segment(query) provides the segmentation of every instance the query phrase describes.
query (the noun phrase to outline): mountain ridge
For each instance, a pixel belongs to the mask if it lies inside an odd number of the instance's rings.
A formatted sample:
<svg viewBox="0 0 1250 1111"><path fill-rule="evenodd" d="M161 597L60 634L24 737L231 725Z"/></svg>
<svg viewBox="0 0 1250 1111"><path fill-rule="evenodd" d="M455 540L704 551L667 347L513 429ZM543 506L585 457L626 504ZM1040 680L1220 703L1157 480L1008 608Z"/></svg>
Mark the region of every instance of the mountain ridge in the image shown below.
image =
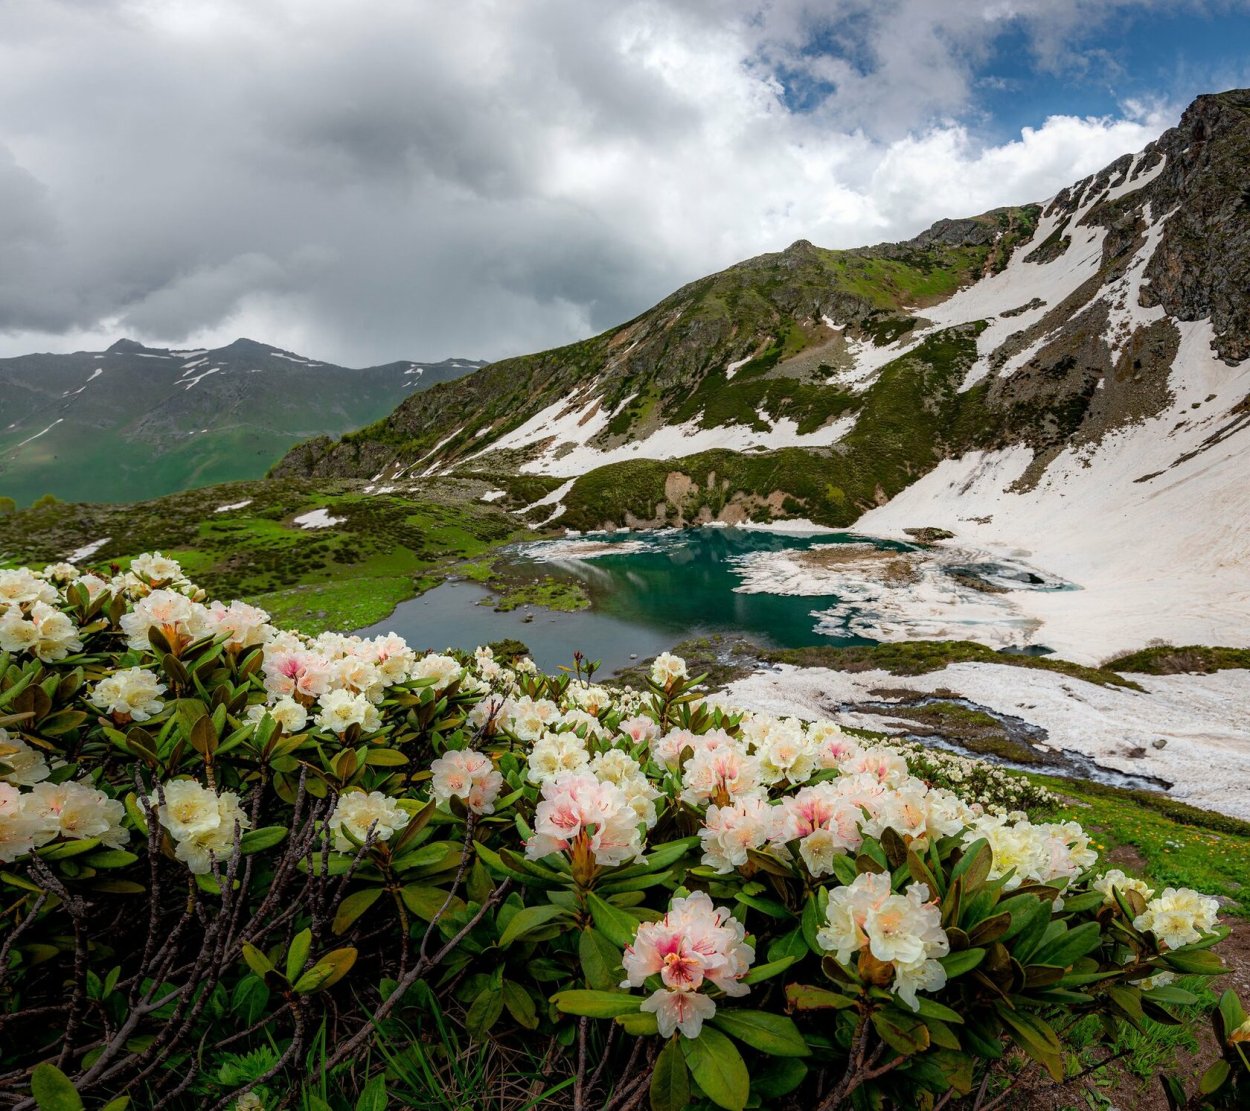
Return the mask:
<svg viewBox="0 0 1250 1111"><path fill-rule="evenodd" d="M1237 366L1250 350L1250 242L1241 213L1250 202L1250 91L1235 90L1197 98L1174 129L1041 203L939 222L907 242L828 252L803 240L687 284L631 321L577 344L491 364L470 378L405 400L391 415L336 442L326 438L296 446L273 473L401 479L408 475L512 468L574 480L557 513L545 508L540 520L575 528L725 518L725 504L738 500L729 517L802 515L841 526L896 494L944 458L1021 443L1034 453L1024 484L1035 482L1060 452L1159 414L1173 395L1167 380L1181 342L1177 324L1210 319L1213 348L1226 365ZM921 366L941 343L966 346L974 329L976 354L955 384L951 364ZM993 304L955 318L944 310L970 289L986 290ZM1007 270L1006 285L1034 291L1011 305L993 299L995 284ZM777 485L781 472L795 472L796 450L809 460L798 489ZM900 402L914 427L881 436L882 424L898 423ZM925 416L934 407L942 412L934 428ZM913 433L927 427L928 451ZM675 503L666 486L685 491Z"/></svg>
<svg viewBox="0 0 1250 1111"><path fill-rule="evenodd" d="M455 358L438 362L398 361L374 367L345 368L243 337L219 348L154 348L123 337L101 352L37 353L0 359L0 388L5 391L5 424L0 430L0 493L25 503L45 493L76 501L133 501L207 483L260 476L290 445L314 434L343 431L383 413L413 392L473 371L483 363Z"/></svg>

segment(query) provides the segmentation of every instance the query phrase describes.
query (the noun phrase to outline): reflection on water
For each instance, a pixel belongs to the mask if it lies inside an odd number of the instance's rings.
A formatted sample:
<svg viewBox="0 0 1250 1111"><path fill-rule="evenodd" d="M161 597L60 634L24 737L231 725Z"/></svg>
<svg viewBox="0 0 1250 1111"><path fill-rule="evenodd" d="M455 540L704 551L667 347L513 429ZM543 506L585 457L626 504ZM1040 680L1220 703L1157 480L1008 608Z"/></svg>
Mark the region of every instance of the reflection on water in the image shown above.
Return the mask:
<svg viewBox="0 0 1250 1111"><path fill-rule="evenodd" d="M363 632L369 635L394 630L419 648L471 648L508 637L526 642L539 666L547 670L569 662L575 648L603 661L604 674L614 672L637 658L649 657L685 638L720 632L742 634L760 643L777 647L865 644L867 639L818 633L814 613L836 603L836 597L734 593L742 579L730 561L751 552L805 550L816 544L869 542L883 549L897 550L908 546L841 533L803 537L735 529L704 528L656 533L619 533L586 542L542 542L521 546L510 553L516 574L574 579L584 583L593 600L590 611L559 614L536 607L502 614L477 603L489 596L483 588L469 583L447 583L399 606L390 618ZM578 558L579 551L587 554L607 550L590 558Z"/></svg>

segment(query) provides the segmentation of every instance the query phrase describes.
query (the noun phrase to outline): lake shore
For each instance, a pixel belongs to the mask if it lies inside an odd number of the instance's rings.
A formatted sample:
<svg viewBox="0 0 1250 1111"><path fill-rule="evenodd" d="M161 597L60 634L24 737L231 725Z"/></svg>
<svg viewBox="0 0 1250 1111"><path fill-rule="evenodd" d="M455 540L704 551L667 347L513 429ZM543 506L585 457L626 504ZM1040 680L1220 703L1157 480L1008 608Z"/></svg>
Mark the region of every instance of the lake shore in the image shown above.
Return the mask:
<svg viewBox="0 0 1250 1111"><path fill-rule="evenodd" d="M1228 670L1206 675L1132 676L1143 690L1103 686L1049 671L962 662L919 676L897 676L882 670L850 672L775 664L728 685L716 698L721 704L806 719L831 716L845 725L881 731L903 732L905 722L891 728L885 716L841 711L843 705L879 699L884 691L923 694L951 692L994 711L1018 717L1047 731L1046 745L1084 755L1100 766L1131 775L1155 777L1170 782L1169 796L1240 818L1250 818L1250 798L1243 785L1250 781L1250 671Z"/></svg>

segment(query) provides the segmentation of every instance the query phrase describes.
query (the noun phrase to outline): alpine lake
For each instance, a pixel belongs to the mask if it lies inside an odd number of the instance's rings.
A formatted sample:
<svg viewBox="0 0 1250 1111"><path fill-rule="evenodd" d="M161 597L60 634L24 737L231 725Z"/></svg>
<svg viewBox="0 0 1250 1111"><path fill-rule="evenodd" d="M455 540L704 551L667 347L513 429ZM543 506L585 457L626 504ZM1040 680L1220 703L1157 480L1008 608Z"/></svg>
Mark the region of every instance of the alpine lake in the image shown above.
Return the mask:
<svg viewBox="0 0 1250 1111"><path fill-rule="evenodd" d="M415 646L437 650L453 647L467 650L508 637L525 643L536 663L547 671L570 663L573 650L601 662L600 674L608 675L672 647L676 642L718 634L740 636L768 648L860 645L877 643L852 631L849 620L830 620L829 613L840 601L836 595L743 592L746 569L773 554L787 556L833 545L869 546L882 554L915 551L914 545L844 532L794 534L735 527L704 527L641 532L620 531L514 545L502 554L511 578L576 580L590 597L590 607L566 613L531 605L497 613L490 590L472 581L448 581L401 605L385 620L363 631L364 636L394 630Z"/></svg>

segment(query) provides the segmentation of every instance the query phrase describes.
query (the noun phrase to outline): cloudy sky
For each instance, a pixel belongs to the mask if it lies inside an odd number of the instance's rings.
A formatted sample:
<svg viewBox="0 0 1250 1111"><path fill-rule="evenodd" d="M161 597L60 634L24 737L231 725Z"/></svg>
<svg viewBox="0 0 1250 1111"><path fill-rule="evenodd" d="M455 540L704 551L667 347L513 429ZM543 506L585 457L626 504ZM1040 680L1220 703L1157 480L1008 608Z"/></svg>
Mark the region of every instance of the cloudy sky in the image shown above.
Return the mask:
<svg viewBox="0 0 1250 1111"><path fill-rule="evenodd" d="M1250 0L357 0L0 0L0 354L102 347L123 334L154 344L200 346L246 336L349 365L459 355L489 359L569 342L630 318L688 280L802 237L831 248L908 237L937 219L1040 198L1158 136L1197 93L1250 84Z"/></svg>

